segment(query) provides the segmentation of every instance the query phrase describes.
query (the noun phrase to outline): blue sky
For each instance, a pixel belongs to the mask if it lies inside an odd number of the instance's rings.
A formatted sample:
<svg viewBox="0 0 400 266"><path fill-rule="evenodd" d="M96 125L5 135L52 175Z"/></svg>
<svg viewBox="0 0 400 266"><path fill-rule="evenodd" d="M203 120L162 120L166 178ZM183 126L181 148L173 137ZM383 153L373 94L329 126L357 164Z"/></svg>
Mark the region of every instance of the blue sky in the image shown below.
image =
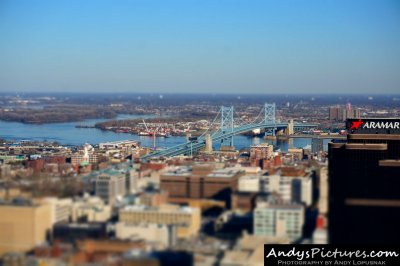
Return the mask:
<svg viewBox="0 0 400 266"><path fill-rule="evenodd" d="M38 0L0 0L0 91L77 92L164 92L286 93L400 93L400 1L394 0L216 0L112 0L70 0L66 1Z"/></svg>

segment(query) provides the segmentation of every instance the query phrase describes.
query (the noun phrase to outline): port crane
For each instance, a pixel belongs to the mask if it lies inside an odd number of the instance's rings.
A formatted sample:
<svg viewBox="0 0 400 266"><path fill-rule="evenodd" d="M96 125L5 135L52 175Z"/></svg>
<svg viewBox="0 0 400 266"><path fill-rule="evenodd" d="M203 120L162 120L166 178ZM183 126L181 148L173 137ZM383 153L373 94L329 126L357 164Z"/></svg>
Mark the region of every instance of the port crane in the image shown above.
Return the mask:
<svg viewBox="0 0 400 266"><path fill-rule="evenodd" d="M148 132L150 132L144 119L142 119L143 122L146 129L146 132L150 133Z"/></svg>
<svg viewBox="0 0 400 266"><path fill-rule="evenodd" d="M144 119L142 119L144 125L146 129L146 131L145 135L149 135L153 137L153 150L156 150L156 133L158 130L158 128L157 128L151 132L147 126L147 125ZM143 135L145 134L140 134Z"/></svg>

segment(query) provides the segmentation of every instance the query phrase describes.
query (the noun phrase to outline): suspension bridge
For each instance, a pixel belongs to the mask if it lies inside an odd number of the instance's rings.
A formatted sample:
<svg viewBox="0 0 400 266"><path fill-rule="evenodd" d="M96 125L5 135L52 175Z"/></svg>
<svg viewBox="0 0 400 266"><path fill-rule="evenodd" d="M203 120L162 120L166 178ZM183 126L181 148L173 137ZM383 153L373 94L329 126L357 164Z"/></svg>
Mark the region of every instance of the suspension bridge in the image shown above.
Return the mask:
<svg viewBox="0 0 400 266"><path fill-rule="evenodd" d="M274 136L276 131L290 127L294 127L291 130L295 132L317 127L317 124L299 123L292 123L294 124L276 121L276 107L275 103L265 103L259 114L255 118L252 122L244 122L237 118L234 120L234 107L232 106L228 107L222 106L207 130L200 136L196 139L177 145L168 148L163 150L155 151L142 157L142 159L147 159L155 157L160 157L184 155L191 155L195 152L205 147L207 135L211 139L213 143L218 142L227 146L234 146L233 137L236 135L256 129L264 129L266 135L270 135Z"/></svg>

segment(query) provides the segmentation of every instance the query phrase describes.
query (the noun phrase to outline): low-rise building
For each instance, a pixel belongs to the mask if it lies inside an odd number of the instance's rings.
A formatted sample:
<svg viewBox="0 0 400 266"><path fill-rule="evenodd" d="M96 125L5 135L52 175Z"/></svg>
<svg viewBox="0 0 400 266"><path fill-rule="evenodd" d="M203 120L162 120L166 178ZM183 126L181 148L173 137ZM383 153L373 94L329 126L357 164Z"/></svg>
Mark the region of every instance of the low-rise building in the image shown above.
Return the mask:
<svg viewBox="0 0 400 266"><path fill-rule="evenodd" d="M112 205L115 203L118 197L123 197L126 193L126 174L116 171L111 171L111 170L106 173L99 174L96 179L96 186L95 190L96 196L100 197L105 203Z"/></svg>
<svg viewBox="0 0 400 266"><path fill-rule="evenodd" d="M196 235L200 229L201 223L201 213L199 208L181 207L177 205L162 205L158 207L152 207L141 205L137 205L135 206L127 206L119 211L119 223L124 223L124 229L129 230L129 225L133 225L133 231L137 230L136 226L143 224L153 224L170 226L176 229L176 236L179 238L187 238ZM120 233L123 235L127 235L127 233Z"/></svg>
<svg viewBox="0 0 400 266"><path fill-rule="evenodd" d="M224 201L230 203L231 192L237 190L238 180L240 176L244 175L244 171L239 169L233 168L214 169L214 165L204 164L203 165L183 166L172 168L167 172L161 175L160 180L160 188L169 192L170 198L179 198L200 199L211 198Z"/></svg>
<svg viewBox="0 0 400 266"><path fill-rule="evenodd" d="M76 199L73 203L71 207L71 221L74 222L84 221L85 222L105 222L109 220L111 216L111 205L106 205L102 199L98 197L91 196L85 195L84 197Z"/></svg>
<svg viewBox="0 0 400 266"><path fill-rule="evenodd" d="M254 212L254 235L262 236L283 237L287 237L292 241L296 241L302 237L304 221L305 221L304 212L304 206L300 204L294 204L286 202L279 198L280 197L270 197L267 201L262 200L257 202L257 206Z"/></svg>
<svg viewBox="0 0 400 266"><path fill-rule="evenodd" d="M312 204L312 179L310 174L307 174L303 176L291 176L271 175L267 176L253 175L249 175L243 176L239 178L238 187L238 192L253 193L278 193L285 201L301 203L302 202L308 206Z"/></svg>

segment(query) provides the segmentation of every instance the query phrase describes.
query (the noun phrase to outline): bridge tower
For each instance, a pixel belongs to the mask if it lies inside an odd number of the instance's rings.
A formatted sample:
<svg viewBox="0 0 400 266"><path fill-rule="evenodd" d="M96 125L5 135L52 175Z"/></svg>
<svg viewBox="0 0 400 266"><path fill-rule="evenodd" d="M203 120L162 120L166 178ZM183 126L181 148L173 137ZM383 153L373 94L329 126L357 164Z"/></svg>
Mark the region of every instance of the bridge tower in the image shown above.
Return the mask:
<svg viewBox="0 0 400 266"><path fill-rule="evenodd" d="M292 119L290 119L288 123L287 132L288 135L293 135L294 133L294 120Z"/></svg>
<svg viewBox="0 0 400 266"><path fill-rule="evenodd" d="M229 133L234 131L234 108L233 106L229 107L221 106L221 123L220 130L222 134L224 134ZM233 136L232 136L230 137L229 138L229 146L233 147ZM223 140L220 141L223 142Z"/></svg>
<svg viewBox="0 0 400 266"><path fill-rule="evenodd" d="M276 107L275 103L265 103L264 108L264 120L265 124L274 125L275 125L276 122L275 117L276 111L275 113ZM273 136L275 136L275 128L265 131L267 132L265 133L269 133Z"/></svg>

